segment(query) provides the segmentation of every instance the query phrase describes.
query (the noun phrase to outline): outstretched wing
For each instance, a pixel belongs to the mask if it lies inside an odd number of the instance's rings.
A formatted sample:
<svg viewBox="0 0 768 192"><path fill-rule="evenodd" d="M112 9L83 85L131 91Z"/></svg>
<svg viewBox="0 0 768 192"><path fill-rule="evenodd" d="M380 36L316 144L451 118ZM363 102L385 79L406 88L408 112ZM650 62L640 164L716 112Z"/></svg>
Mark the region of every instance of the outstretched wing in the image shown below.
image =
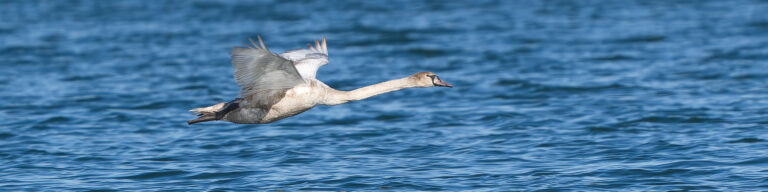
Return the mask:
<svg viewBox="0 0 768 192"><path fill-rule="evenodd" d="M280 56L287 59L292 61L296 68L303 78L310 79L314 79L317 71L319 67L328 64L328 53L326 39L324 36L321 41L315 40L315 45L307 44L308 48L306 49L298 49L290 51L280 54Z"/></svg>
<svg viewBox="0 0 768 192"><path fill-rule="evenodd" d="M260 36L258 36L259 46L251 39L252 46L246 45L246 47L236 47L230 52L232 63L234 70L234 78L240 89L240 97L247 96L259 90L267 90L291 88L305 82L291 61L274 54L267 49Z"/></svg>

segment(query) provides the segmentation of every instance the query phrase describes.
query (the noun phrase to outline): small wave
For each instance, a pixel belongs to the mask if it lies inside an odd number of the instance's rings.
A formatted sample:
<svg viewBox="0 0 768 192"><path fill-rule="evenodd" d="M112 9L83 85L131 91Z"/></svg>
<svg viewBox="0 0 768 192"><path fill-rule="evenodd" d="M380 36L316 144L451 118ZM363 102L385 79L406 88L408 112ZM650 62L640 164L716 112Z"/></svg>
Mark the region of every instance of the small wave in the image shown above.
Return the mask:
<svg viewBox="0 0 768 192"><path fill-rule="evenodd" d="M105 99L106 98L100 95L78 95L70 98L71 101L78 103L88 103L100 101L104 101Z"/></svg>
<svg viewBox="0 0 768 192"><path fill-rule="evenodd" d="M538 92L555 92L557 91L574 92L599 91L608 90L624 89L629 87L619 84L609 84L607 85L595 85L573 86L563 86L547 85L540 87L535 90Z"/></svg>
<svg viewBox="0 0 768 192"><path fill-rule="evenodd" d="M91 189L93 190L88 190L85 192L115 192L120 190L110 189Z"/></svg>
<svg viewBox="0 0 768 192"><path fill-rule="evenodd" d="M119 179L127 179L138 180L153 179L157 178L170 177L182 175L189 174L190 172L178 170L167 170L165 171L158 171L148 172L127 176L117 178Z"/></svg>
<svg viewBox="0 0 768 192"><path fill-rule="evenodd" d="M73 75L65 77L60 80L65 81L89 81L98 80L104 78L109 77L109 75L103 74L93 74L91 75Z"/></svg>
<svg viewBox="0 0 768 192"><path fill-rule="evenodd" d="M632 36L618 39L614 40L614 42L621 43L652 43L659 42L663 41L667 39L667 37L662 35L640 35L636 36Z"/></svg>
<svg viewBox="0 0 768 192"><path fill-rule="evenodd" d="M212 88L208 85L186 85L184 86L182 86L175 89L179 90L207 90Z"/></svg>
<svg viewBox="0 0 768 192"><path fill-rule="evenodd" d="M439 145L421 145L423 146L415 145L417 146L412 146L406 149L401 150L396 152L397 153L410 154L427 154L438 153L444 151L445 151L446 147Z"/></svg>
<svg viewBox="0 0 768 192"><path fill-rule="evenodd" d="M277 166L289 166L293 164L307 164L321 160L318 158L287 158L283 160L276 163Z"/></svg>
<svg viewBox="0 0 768 192"><path fill-rule="evenodd" d="M108 161L112 160L112 159L101 157L96 157L91 156L87 157L79 157L74 159L75 161L79 161L83 162L88 161Z"/></svg>
<svg viewBox="0 0 768 192"><path fill-rule="evenodd" d="M16 136L15 134L10 133L6 132L2 132L1 134L0 132L0 139L5 139L10 138Z"/></svg>
<svg viewBox="0 0 768 192"><path fill-rule="evenodd" d="M38 123L43 124L61 123L68 122L72 119L67 117L61 116L55 116L46 119Z"/></svg>
<svg viewBox="0 0 768 192"><path fill-rule="evenodd" d="M652 166L652 168L659 169L666 169L685 168L709 167L725 165L725 163L715 161L699 160L686 160L684 161L677 161L654 166Z"/></svg>
<svg viewBox="0 0 768 192"><path fill-rule="evenodd" d="M62 152L51 152L46 150L32 149L28 149L20 152L21 154L34 155L42 155L59 156L69 156L73 154Z"/></svg>
<svg viewBox="0 0 768 192"><path fill-rule="evenodd" d="M624 85L615 83L603 85L550 85L537 83L533 83L526 80L512 79L500 79L495 82L496 85L503 86L507 86L511 85L516 86L520 88L527 88L532 90L535 92L581 92L596 91L611 90L624 89L633 88Z"/></svg>
<svg viewBox="0 0 768 192"><path fill-rule="evenodd" d="M422 48L413 48L407 50L407 53L415 54L416 55L426 57L436 57L446 55L451 53L453 51L449 50L438 49Z"/></svg>
<svg viewBox="0 0 768 192"><path fill-rule="evenodd" d="M761 165L768 164L768 157L762 157L760 158L755 158L739 162L738 162L734 164L741 165Z"/></svg>
<svg viewBox="0 0 768 192"><path fill-rule="evenodd" d="M765 140L757 138L753 138L749 137L751 138L744 138L736 140L730 141L727 143L752 143L765 142Z"/></svg>
<svg viewBox="0 0 768 192"><path fill-rule="evenodd" d="M367 120L366 118L358 117L344 117L346 118L339 119L335 119L326 121L325 124L338 125L353 125Z"/></svg>
<svg viewBox="0 0 768 192"><path fill-rule="evenodd" d="M753 27L760 28L768 28L768 21L755 21L754 22L750 22L746 25Z"/></svg>
<svg viewBox="0 0 768 192"><path fill-rule="evenodd" d="M401 114L397 114L387 113L388 114L383 114L376 117L375 119L378 120L383 121L394 120L403 119L409 117L409 116Z"/></svg>
<svg viewBox="0 0 768 192"><path fill-rule="evenodd" d="M0 34L10 34L14 33L16 29L15 29L11 27L0 27Z"/></svg>
<svg viewBox="0 0 768 192"><path fill-rule="evenodd" d="M593 57L585 59L587 61L610 62L623 61L637 60L635 59L637 58L629 56L621 54L613 54L615 55L611 55L603 56Z"/></svg>
<svg viewBox="0 0 768 192"><path fill-rule="evenodd" d="M337 184L353 182L357 182L364 181L370 179L372 179L372 177L363 176L357 175L352 175L354 176L350 176L337 179L330 179L323 181L323 183L328 184Z"/></svg>
<svg viewBox="0 0 768 192"><path fill-rule="evenodd" d="M175 101L158 101L154 100L156 101L151 101L135 103L128 103L123 106L116 107L114 108L121 109L142 110L163 109L167 108L173 105Z"/></svg>
<svg viewBox="0 0 768 192"><path fill-rule="evenodd" d="M186 177L188 179L208 179L229 178L236 178L252 174L255 171L235 171L233 172L219 172L201 173L193 175Z"/></svg>
<svg viewBox="0 0 768 192"><path fill-rule="evenodd" d="M164 162L173 161L177 161L181 160L180 158L172 157L153 157L155 158L150 158L144 159L142 160L155 161Z"/></svg>
<svg viewBox="0 0 768 192"><path fill-rule="evenodd" d="M759 73L755 74L756 73L751 73L749 74L730 74L729 77L730 78L738 80L745 80L764 79L768 78L768 74L763 73Z"/></svg>
<svg viewBox="0 0 768 192"><path fill-rule="evenodd" d="M402 182L398 182L397 181L393 182L389 182L382 185L379 187L382 188L395 190L412 191L410 190L423 191L440 191L447 190L438 186L423 184L414 184Z"/></svg>
<svg viewBox="0 0 768 192"><path fill-rule="evenodd" d="M596 126L591 126L586 128L589 132L594 133L605 133L618 131L618 129L614 127Z"/></svg>
<svg viewBox="0 0 768 192"><path fill-rule="evenodd" d="M643 117L638 119L626 122L624 123L637 123L641 122L654 123L714 123L723 122L723 120L719 118L696 117L678 116L649 116Z"/></svg>
<svg viewBox="0 0 768 192"><path fill-rule="evenodd" d="M741 49L735 49L733 50L719 50L713 51L707 56L701 59L702 62L725 61L732 60L749 60L760 61L768 59L768 57L764 54L745 52L741 51Z"/></svg>
<svg viewBox="0 0 768 192"><path fill-rule="evenodd" d="M18 45L14 46L6 46L0 50L3 54L8 55L23 55L33 53L39 53L39 55L49 55L47 54L40 54L39 52L43 51L47 51L49 52L54 50L54 47L49 47L41 45Z"/></svg>

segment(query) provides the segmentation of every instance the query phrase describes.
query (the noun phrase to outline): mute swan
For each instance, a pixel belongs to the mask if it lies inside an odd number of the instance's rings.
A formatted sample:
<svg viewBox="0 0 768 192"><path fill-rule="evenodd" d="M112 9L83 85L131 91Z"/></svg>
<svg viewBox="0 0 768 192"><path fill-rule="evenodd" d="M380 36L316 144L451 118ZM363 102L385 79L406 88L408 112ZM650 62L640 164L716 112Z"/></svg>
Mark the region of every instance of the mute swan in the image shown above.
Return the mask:
<svg viewBox="0 0 768 192"><path fill-rule="evenodd" d="M218 120L244 124L262 124L269 123L307 111L317 105L337 105L352 101L361 100L377 95L406 88L439 86L444 87L453 87L449 83L442 81L436 74L429 72L420 72L404 78L387 81L349 91L340 91L332 88L315 78L318 67L328 64L328 51L325 37L320 41L315 40L315 45L307 44L308 48L293 50L277 55L268 50L261 37L257 36L259 44L248 38L252 45L245 44L245 47L236 47L230 52L234 73L234 79L241 89L237 98L229 102L190 110L200 117L187 122L191 125L195 123Z"/></svg>

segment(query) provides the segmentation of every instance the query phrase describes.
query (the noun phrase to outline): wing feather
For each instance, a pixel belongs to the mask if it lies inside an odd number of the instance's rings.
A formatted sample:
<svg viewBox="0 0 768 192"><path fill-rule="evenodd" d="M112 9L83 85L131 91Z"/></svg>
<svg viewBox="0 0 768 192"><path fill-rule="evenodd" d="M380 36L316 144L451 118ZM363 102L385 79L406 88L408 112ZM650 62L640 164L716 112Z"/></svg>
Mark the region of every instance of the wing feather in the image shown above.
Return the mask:
<svg viewBox="0 0 768 192"><path fill-rule="evenodd" d="M239 47L234 47L230 53L234 72L234 78L240 89L240 96L244 97L261 90L267 90L291 88L305 82L291 61L274 54L267 49L259 35L258 38L259 42L258 46L252 39L249 39L253 46Z"/></svg>
<svg viewBox="0 0 768 192"><path fill-rule="evenodd" d="M308 49L299 49L288 51L284 53L280 54L280 56L289 60L292 61L298 71L303 78L308 79L314 79L316 75L317 70L322 66L328 64L328 54L326 38L324 36L321 41L315 40L314 46L310 43L307 44Z"/></svg>

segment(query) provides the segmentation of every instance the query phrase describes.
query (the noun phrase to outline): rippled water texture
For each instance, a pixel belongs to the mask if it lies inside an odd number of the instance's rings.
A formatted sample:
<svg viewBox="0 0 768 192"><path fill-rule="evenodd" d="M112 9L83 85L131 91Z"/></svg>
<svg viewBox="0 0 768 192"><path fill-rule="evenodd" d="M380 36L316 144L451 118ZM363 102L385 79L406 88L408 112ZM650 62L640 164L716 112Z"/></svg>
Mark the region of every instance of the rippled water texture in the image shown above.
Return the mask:
<svg viewBox="0 0 768 192"><path fill-rule="evenodd" d="M0 1L0 136L0 190L5 191L28 190L57 191L145 191L168 190L193 191L301 190L318 191L437 191L574 190L579 191L768 190L768 1L642 1L366 1L354 2L302 1L61 1ZM456 88L408 89L334 107L321 106L294 117L266 125L242 125L218 122L188 126L185 121L195 117L186 110L230 100L238 94L228 56L230 49L258 33L275 52L293 49L326 35L332 63L321 68L317 77L336 89L348 90L422 71L433 71Z"/></svg>

